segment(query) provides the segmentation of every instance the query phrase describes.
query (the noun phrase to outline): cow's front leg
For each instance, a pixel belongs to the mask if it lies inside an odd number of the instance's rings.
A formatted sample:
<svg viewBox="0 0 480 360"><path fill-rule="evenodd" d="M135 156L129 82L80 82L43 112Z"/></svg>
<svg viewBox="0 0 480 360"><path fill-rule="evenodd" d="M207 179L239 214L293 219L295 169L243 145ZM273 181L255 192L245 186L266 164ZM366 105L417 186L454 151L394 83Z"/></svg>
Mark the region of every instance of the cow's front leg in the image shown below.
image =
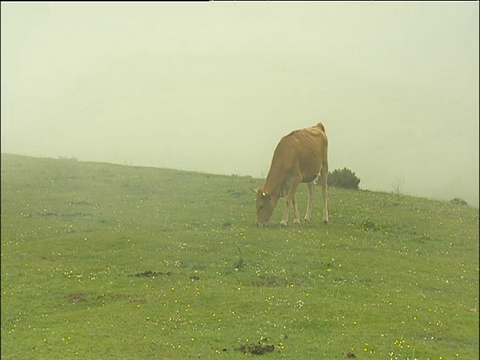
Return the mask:
<svg viewBox="0 0 480 360"><path fill-rule="evenodd" d="M296 200L296 193L294 196L293 203L295 215L294 224L300 224L300 214L298 208L298 204Z"/></svg>
<svg viewBox="0 0 480 360"><path fill-rule="evenodd" d="M288 197L286 197L285 202L285 207L281 222L280 223L281 226L287 226L288 224L289 209L292 202L293 201L289 201Z"/></svg>
<svg viewBox="0 0 480 360"><path fill-rule="evenodd" d="M296 202L295 192L299 182L298 180L293 180L290 186L289 192L288 193L286 197L285 208L281 223L279 223L283 226L287 226L288 223L289 209L293 202L295 214L295 223L300 223L299 217L300 217L298 209Z"/></svg>

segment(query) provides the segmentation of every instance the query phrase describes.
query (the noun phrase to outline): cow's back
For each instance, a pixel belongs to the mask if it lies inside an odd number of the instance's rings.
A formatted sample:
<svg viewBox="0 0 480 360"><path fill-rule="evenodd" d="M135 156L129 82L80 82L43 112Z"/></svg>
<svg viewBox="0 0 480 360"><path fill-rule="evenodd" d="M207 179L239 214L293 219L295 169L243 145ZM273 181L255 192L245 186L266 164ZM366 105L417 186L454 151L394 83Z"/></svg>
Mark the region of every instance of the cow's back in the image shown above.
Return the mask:
<svg viewBox="0 0 480 360"><path fill-rule="evenodd" d="M327 164L327 137L325 133L323 125L320 123L315 126L303 129L293 131L281 138L274 152L270 169L267 176L265 187L268 192L275 188L280 188L282 194L285 188L288 188L291 178L300 174L301 178L301 182L310 182L316 179L320 172L321 168Z"/></svg>
<svg viewBox="0 0 480 360"><path fill-rule="evenodd" d="M300 172L302 176L302 182L309 182L315 180L318 176L322 167L327 164L327 152L328 140L323 125L320 123L315 126L295 131L286 136L293 138L288 143L295 156L295 161L297 161Z"/></svg>

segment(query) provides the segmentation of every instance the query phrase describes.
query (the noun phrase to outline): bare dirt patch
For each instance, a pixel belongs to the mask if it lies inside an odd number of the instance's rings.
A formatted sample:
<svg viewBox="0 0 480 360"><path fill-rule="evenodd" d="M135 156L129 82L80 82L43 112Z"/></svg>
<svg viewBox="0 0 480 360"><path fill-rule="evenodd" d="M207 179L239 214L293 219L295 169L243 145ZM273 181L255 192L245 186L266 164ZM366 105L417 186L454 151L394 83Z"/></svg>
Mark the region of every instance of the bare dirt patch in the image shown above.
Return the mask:
<svg viewBox="0 0 480 360"><path fill-rule="evenodd" d="M37 212L38 216L45 217L56 217L60 216L71 217L84 217L91 216L92 214L80 212L66 213L61 214L53 212Z"/></svg>
<svg viewBox="0 0 480 360"><path fill-rule="evenodd" d="M71 200L70 205L82 206L83 204L83 206L88 205L93 205L93 203L92 202L82 201L72 201Z"/></svg>
<svg viewBox="0 0 480 360"><path fill-rule="evenodd" d="M246 354L261 355L263 355L270 352L273 352L275 348L274 345L270 344L245 344L234 350L240 351Z"/></svg>
<svg viewBox="0 0 480 360"><path fill-rule="evenodd" d="M158 271L160 272L149 271L145 271L143 272L134 274L129 276L144 277L149 277L166 276L171 276L174 274L171 272L164 272Z"/></svg>
<svg viewBox="0 0 480 360"><path fill-rule="evenodd" d="M76 303L86 301L87 297L87 294L83 293L77 293L75 294L71 294L67 296L66 297L67 300L72 303Z"/></svg>

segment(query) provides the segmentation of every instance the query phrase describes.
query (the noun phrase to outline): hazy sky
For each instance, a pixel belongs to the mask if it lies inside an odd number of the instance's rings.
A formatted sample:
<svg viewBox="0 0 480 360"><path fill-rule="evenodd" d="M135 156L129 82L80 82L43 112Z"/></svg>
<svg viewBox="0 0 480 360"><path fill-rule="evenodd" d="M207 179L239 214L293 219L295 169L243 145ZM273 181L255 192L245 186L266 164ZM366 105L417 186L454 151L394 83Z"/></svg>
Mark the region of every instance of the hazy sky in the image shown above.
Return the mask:
<svg viewBox="0 0 480 360"><path fill-rule="evenodd" d="M1 152L46 157L74 157L79 160L173 168L223 174L266 176L274 149L280 138L292 130L323 122L329 136L330 170L346 167L356 172L362 189L392 191L396 182L402 183L402 193L448 200L458 196L478 207L479 186L479 2L272 2L146 3L2 3L1 9Z"/></svg>

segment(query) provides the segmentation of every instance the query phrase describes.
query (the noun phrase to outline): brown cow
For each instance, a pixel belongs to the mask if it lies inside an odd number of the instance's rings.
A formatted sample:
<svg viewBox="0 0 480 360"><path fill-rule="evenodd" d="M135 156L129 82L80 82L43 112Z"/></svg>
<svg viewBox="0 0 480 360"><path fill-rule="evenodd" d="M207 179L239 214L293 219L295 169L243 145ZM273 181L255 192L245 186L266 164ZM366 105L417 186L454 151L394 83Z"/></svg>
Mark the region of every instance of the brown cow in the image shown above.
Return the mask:
<svg viewBox="0 0 480 360"><path fill-rule="evenodd" d="M324 205L323 222L328 224L327 195L327 188L328 166L327 154L328 142L323 123L319 123L315 126L294 131L282 138L275 149L271 165L264 186L256 190L257 195L256 204L258 225L265 226L270 218L280 197L286 196L285 208L281 222L283 226L287 226L290 205L293 203L295 214L294 223L301 223L295 195L297 187L300 183L307 183L309 195L305 221L310 221L314 196L314 180L321 174Z"/></svg>

